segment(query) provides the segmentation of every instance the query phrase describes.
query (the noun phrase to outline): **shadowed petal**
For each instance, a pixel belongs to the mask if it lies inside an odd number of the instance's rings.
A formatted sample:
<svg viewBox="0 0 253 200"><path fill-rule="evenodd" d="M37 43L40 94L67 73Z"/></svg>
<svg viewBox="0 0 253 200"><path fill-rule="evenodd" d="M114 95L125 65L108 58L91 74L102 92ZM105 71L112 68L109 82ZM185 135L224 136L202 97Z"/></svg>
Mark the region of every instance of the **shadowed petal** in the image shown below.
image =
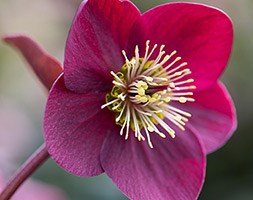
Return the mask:
<svg viewBox="0 0 253 200"><path fill-rule="evenodd" d="M142 47L142 54L144 54L145 42L148 38L153 43L162 44L166 45L165 51L169 54L174 50L178 51L176 55L182 57L183 62L188 62L188 68L191 68L192 73L189 77L195 79L195 85L197 86L197 90L205 89L214 83L223 71L228 61L232 47L233 31L231 20L225 13L215 8L204 5L189 3L172 3L159 6L144 13L140 20L135 25L131 32L129 48L128 52L133 52L133 48L135 44L140 44Z"/></svg>
<svg viewBox="0 0 253 200"><path fill-rule="evenodd" d="M207 90L198 93L194 95L196 102L191 107L187 108L185 106L185 110L188 110L193 116L189 119L189 123L191 127L197 130L198 136L202 139L207 153L210 153L221 147L230 137L236 128L237 125L236 114L233 102L229 94L224 86L220 82Z"/></svg>
<svg viewBox="0 0 253 200"><path fill-rule="evenodd" d="M188 131L188 132L177 134L175 139L168 138L164 139L156 135L152 135L152 140L154 145L154 149L149 148L146 142L138 142L136 138L132 135L127 141L117 133L113 132L107 136L101 152L101 163L104 170L119 188L123 192L131 199L160 200L189 200L196 199L202 186L205 172L205 160L204 153L200 144L192 132Z"/></svg>
<svg viewBox="0 0 253 200"><path fill-rule="evenodd" d="M66 89L64 84L63 75L57 81L50 92L47 103L45 114L44 129L46 144L49 152L53 159L62 167L66 170L76 175L83 176L90 176L97 175L103 172L103 170L100 165L99 157L100 151L106 132L110 126L110 122L114 122L114 118L110 120L110 116L105 110L101 111L100 107L104 102L105 93L95 94L82 94L74 93Z"/></svg>
<svg viewBox="0 0 253 200"><path fill-rule="evenodd" d="M54 82L57 78L62 72L63 70L60 62L45 52L45 50L40 47L33 39L27 36L23 35L8 35L3 38L4 41L20 50L20 51L24 57L30 65L37 76L45 87L46 87L49 91L52 86Z"/></svg>
<svg viewBox="0 0 253 200"><path fill-rule="evenodd" d="M108 88L104 87L105 83L111 82L110 70L120 71L118 69L125 63L121 52L124 48L128 39L129 31L133 23L140 15L139 11L130 1L108 0L85 0L81 5L77 13L70 30L66 46L65 55L65 61L64 65L65 69L65 77L66 87L71 90L78 92L88 92L91 90L100 91L104 91Z"/></svg>

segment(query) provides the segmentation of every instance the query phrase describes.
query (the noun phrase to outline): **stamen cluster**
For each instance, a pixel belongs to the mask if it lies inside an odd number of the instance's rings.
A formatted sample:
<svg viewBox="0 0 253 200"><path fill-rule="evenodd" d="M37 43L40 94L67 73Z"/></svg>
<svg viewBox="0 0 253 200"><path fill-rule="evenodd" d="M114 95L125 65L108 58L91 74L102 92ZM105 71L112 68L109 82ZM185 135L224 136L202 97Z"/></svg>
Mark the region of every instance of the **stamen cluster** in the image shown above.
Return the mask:
<svg viewBox="0 0 253 200"><path fill-rule="evenodd" d="M150 60L150 59L158 45L156 43L151 50L149 46L150 42L149 39L146 43L146 49L144 57L140 58L138 46L136 44L135 55L131 60L128 59L124 50L122 52L125 58L125 62L120 71L116 73L112 71L110 72L114 78L113 83L114 85L110 93L106 94L106 103L101 108L107 107L116 114L115 120L117 124L121 126L120 135L125 134L125 139L129 138L130 128L134 133L136 138L140 141L147 139L149 145L152 149L153 147L150 136L151 133L156 133L161 137L165 139L166 135L160 131L163 129L173 138L175 137L175 131L163 120L167 119L182 130L185 130L184 126L191 114L184 111L171 105L170 102L175 101L181 103L194 102L191 90L197 88L193 85L188 85L195 80L184 78L191 73L190 69L184 67L188 64L184 62L177 64L181 59L181 57L176 57L171 62L167 62L177 53L174 51L170 54L165 56L164 45L161 45L158 55L155 60Z"/></svg>

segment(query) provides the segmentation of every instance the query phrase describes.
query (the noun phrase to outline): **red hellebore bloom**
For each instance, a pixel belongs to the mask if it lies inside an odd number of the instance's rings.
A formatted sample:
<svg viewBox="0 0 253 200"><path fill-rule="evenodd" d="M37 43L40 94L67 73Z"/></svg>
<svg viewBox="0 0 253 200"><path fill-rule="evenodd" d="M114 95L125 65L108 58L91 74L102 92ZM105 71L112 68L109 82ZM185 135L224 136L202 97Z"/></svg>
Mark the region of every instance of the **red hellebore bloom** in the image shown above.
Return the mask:
<svg viewBox="0 0 253 200"><path fill-rule="evenodd" d="M233 103L226 89L218 80L227 63L231 51L233 35L232 25L228 16L220 10L204 5L189 3L172 3L159 6L148 11L143 14L129 1L109 0L87 0L82 2L71 27L67 41L65 53L64 72L55 83L50 92L46 108L44 126L46 144L49 152L54 160L67 171L80 176L93 176L106 172L122 192L132 199L176 199L196 199L202 186L205 173L205 155L222 146L230 137L236 126L236 119Z"/></svg>

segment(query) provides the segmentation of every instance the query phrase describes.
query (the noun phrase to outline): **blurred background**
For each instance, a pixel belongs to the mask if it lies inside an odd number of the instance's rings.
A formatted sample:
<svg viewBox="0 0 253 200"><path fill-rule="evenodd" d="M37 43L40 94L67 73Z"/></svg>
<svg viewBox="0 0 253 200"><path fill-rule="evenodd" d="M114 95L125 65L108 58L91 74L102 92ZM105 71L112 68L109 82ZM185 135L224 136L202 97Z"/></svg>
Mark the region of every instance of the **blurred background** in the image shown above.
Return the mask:
<svg viewBox="0 0 253 200"><path fill-rule="evenodd" d="M197 0L193 2L205 3L220 8L229 14L234 23L235 35L233 52L227 69L222 77L233 98L236 105L239 123L237 131L223 148L208 156L206 180L199 199L204 200L253 200L253 194L253 123L252 119L253 109L252 103L253 93L253 55L253 26L252 22L253 16L253 0ZM43 113L46 99L46 91L31 72L27 68L26 64L20 55L10 47L1 42L0 47L0 167L4 169L7 179L15 170L43 141L42 130ZM52 55L62 61L65 42L70 25L80 1L81 0L0 0L0 35L11 33L26 33L32 36ZM69 200L79 200L83 199L96 200L102 199L107 200L126 199L106 175L90 178L81 178L70 175L61 169L50 159L35 173L33 177L47 183L55 185L64 190ZM143 12L154 6L172 1L166 0L132 0Z"/></svg>

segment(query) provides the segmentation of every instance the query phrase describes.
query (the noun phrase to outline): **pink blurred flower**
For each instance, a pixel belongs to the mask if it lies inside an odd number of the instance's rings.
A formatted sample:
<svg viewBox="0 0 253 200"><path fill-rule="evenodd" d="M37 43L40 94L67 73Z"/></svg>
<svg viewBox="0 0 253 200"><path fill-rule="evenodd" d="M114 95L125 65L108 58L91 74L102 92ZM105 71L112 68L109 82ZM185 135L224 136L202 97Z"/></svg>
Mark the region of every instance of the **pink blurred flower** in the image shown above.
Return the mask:
<svg viewBox="0 0 253 200"><path fill-rule="evenodd" d="M41 182L32 180L28 180L21 186L13 196L11 199L12 200L65 200L67 199L63 191L62 191L58 188L54 186L49 185ZM0 191L3 189L5 184L2 174L0 174Z"/></svg>
<svg viewBox="0 0 253 200"><path fill-rule="evenodd" d="M4 175L13 170L10 170L16 168L16 161L21 157L26 154L35 138L32 133L34 128L26 115L22 114L21 109L8 99L1 99L0 104L0 143L0 194L3 189L5 185ZM13 197L12 200L66 200L67 198L62 190L56 187L37 181L29 180L23 184Z"/></svg>
<svg viewBox="0 0 253 200"><path fill-rule="evenodd" d="M33 149L33 146L31 145L36 138L36 136L34 133L34 127L28 116L22 112L22 109L9 99L0 98L0 103L0 159L0 167L5 168L11 168L20 157L24 156ZM12 139L15 138L15 140Z"/></svg>
<svg viewBox="0 0 253 200"><path fill-rule="evenodd" d="M220 10L205 5L189 3L172 3L159 6L148 11L143 14L129 1L107 0L85 0L81 5L76 15L69 33L65 51L64 74L59 77L50 92L46 108L44 127L46 144L49 152L54 160L67 171L80 176L94 176L106 172L123 193L132 199L196 199L203 184L205 173L206 154L216 150L226 142L236 128L236 119L234 105L225 87L218 80L226 65L232 48L233 32L232 24L228 16ZM47 78L45 67L40 78L49 89L55 76ZM56 74L60 74L61 66L46 56L50 63L56 66ZM31 66L43 66L38 55L35 63L30 61ZM31 52L23 51L23 55L29 55L26 59L34 61ZM19 47L19 41L9 40Z"/></svg>

